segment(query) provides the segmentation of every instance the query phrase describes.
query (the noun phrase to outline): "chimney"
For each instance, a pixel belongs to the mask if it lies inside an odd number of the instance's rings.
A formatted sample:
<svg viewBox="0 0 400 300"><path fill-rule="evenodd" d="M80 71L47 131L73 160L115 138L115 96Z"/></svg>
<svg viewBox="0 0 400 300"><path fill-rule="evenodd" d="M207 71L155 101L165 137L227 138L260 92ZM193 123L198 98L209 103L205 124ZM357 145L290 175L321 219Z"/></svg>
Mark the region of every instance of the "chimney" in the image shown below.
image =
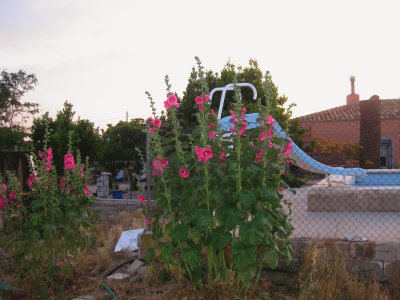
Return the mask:
<svg viewBox="0 0 400 300"><path fill-rule="evenodd" d="M346 100L346 104L349 105L356 103L359 103L359 95L355 93L355 76L350 76L351 88L351 94L347 95Z"/></svg>

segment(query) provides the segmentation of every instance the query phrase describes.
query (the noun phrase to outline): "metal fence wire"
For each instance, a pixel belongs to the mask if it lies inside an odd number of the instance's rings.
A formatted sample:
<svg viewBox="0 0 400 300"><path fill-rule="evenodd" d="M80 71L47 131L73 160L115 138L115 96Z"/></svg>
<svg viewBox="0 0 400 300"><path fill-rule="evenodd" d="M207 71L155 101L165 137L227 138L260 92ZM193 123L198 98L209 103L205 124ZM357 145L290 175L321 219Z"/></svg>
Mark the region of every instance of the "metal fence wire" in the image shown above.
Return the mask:
<svg viewBox="0 0 400 300"><path fill-rule="evenodd" d="M335 170L332 174L328 169L327 174L317 174L294 167L290 167L299 182L293 183L295 194L285 191L285 198L290 201L292 210L291 221L294 228L293 238L342 239L353 241L400 242L400 100L381 100L375 96L369 100L359 101L324 111L300 117L299 122L304 132L298 143L302 151L297 159L301 161L320 163Z"/></svg>

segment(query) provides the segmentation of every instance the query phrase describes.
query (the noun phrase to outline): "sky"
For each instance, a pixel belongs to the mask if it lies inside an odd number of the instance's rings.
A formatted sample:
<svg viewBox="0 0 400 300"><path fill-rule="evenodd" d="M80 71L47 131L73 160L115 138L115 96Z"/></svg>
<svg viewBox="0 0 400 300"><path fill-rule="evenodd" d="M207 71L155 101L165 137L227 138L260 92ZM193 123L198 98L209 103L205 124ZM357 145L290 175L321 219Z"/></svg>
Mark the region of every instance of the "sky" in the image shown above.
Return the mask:
<svg viewBox="0 0 400 300"><path fill-rule="evenodd" d="M144 91L150 91L160 110L166 97L164 75L169 75L173 90L182 95L195 62L194 57L199 56L207 70L220 71L228 60L237 65L246 66L250 58L256 58L262 71L269 70L280 94L288 97L290 103L295 103L294 116L300 116L345 104L346 95L350 93L349 76L356 75L356 91L362 100L376 94L382 99L400 98L400 57L399 20L400 2L396 0L338 0L334 1L310 0L249 0L245 1L205 0L200 1L184 0L157 1L153 0L0 0L0 71L15 72L21 69L37 76L39 83L35 90L26 94L23 100L40 103L41 113L49 112L52 117L61 109L65 100L72 103L77 116L91 121L101 128L124 119L128 110L129 118L147 118L150 114L149 103Z"/></svg>

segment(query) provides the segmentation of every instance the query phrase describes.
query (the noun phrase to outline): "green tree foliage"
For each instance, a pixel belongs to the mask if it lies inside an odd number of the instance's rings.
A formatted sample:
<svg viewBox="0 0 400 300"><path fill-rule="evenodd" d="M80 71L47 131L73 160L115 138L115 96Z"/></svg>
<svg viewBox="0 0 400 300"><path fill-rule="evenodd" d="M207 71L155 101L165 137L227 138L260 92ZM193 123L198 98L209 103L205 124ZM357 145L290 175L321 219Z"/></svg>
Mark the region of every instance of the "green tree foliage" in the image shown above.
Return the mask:
<svg viewBox="0 0 400 300"><path fill-rule="evenodd" d="M46 135L46 126L48 131L48 144L52 145L56 169L60 173L62 170L64 154L67 152L69 139L71 138L73 152L79 149L82 157L90 157L91 161L93 162L97 160L101 142L99 129L95 127L93 123L85 119L74 120L75 112L73 109L73 105L66 100L62 110L57 112L55 119L51 118L48 113L43 114L40 118L35 118L33 122L31 137L34 149L39 150L43 149L45 143L44 139Z"/></svg>
<svg viewBox="0 0 400 300"><path fill-rule="evenodd" d="M2 71L0 77L0 127L8 127L13 128L17 126L23 127L24 122L18 123L16 120L17 117L22 115L32 115L38 112L38 103L22 102L21 100L25 93L34 89L38 81L34 74L28 74L24 71L20 70L16 73L9 73L5 71Z"/></svg>
<svg viewBox="0 0 400 300"><path fill-rule="evenodd" d="M108 170L114 174L117 169L119 170L132 165L137 173L141 168L140 159L135 148L139 148L145 154L146 135L144 131L146 127L146 123L144 119L137 118L127 122L120 121L116 126L108 125L108 127L102 136L102 151L100 163Z"/></svg>
<svg viewBox="0 0 400 300"><path fill-rule="evenodd" d="M243 67L237 66L228 61L220 72L214 72L210 70L204 72L205 79L210 90L216 87L223 87L228 84L233 82L233 79L236 74L238 82L247 82L252 84L256 87L261 104L269 106L270 113L283 127L287 126L291 136L295 141L301 145L301 136L303 132L299 125L298 121L292 119L291 110L293 103L286 108L288 98L284 95L279 95L277 86L273 82L270 72L266 71L264 75L255 59L249 59L249 66ZM202 93L198 71L193 68L181 101L182 107L179 117L183 119L182 126L190 128L196 124L196 112L194 98ZM252 89L242 88L242 95L248 112L260 112L255 100L254 102ZM227 116L234 103L234 92L228 92L225 98L224 107L222 116ZM213 97L212 102L212 108L217 112L222 92L216 92Z"/></svg>

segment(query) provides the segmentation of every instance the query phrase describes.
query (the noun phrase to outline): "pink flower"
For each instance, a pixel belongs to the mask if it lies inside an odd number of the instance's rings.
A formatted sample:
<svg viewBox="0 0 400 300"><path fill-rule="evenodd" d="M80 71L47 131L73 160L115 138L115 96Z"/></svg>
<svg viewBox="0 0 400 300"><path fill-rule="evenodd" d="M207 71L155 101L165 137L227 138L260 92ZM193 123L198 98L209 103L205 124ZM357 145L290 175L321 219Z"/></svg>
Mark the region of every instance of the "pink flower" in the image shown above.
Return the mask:
<svg viewBox="0 0 400 300"><path fill-rule="evenodd" d="M178 108L180 107L180 105L176 96L172 94L168 96L166 101L164 101L164 107L168 110L173 107Z"/></svg>
<svg viewBox="0 0 400 300"><path fill-rule="evenodd" d="M271 140L269 138L268 143L268 148L271 149L273 148L273 144Z"/></svg>
<svg viewBox="0 0 400 300"><path fill-rule="evenodd" d="M242 117L247 111L246 107L243 107L242 110Z"/></svg>
<svg viewBox="0 0 400 300"><path fill-rule="evenodd" d="M48 161L48 162L52 160L53 159L52 148L53 147L49 147L46 152L46 161Z"/></svg>
<svg viewBox="0 0 400 300"><path fill-rule="evenodd" d="M85 195L87 195L87 196L91 195L91 193L88 186L89 185L85 185L84 190Z"/></svg>
<svg viewBox="0 0 400 300"><path fill-rule="evenodd" d="M215 123L210 123L208 126L209 129L213 128L215 125Z"/></svg>
<svg viewBox="0 0 400 300"><path fill-rule="evenodd" d="M60 179L60 191L64 191L65 187L67 183L67 180L63 179Z"/></svg>
<svg viewBox="0 0 400 300"><path fill-rule="evenodd" d="M42 151L39 150L38 152L38 156L43 159L44 156Z"/></svg>
<svg viewBox="0 0 400 300"><path fill-rule="evenodd" d="M272 138L273 125L271 126L270 127L267 132L267 136L268 138Z"/></svg>
<svg viewBox="0 0 400 300"><path fill-rule="evenodd" d="M33 183L36 181L36 178L34 174L30 174L28 178L28 185L31 190L32 188Z"/></svg>
<svg viewBox="0 0 400 300"><path fill-rule="evenodd" d="M137 197L137 198L139 202L144 204L146 201L143 195L139 194Z"/></svg>
<svg viewBox="0 0 400 300"><path fill-rule="evenodd" d="M0 195L0 210L2 210L5 206L6 204L5 197L4 195Z"/></svg>
<svg viewBox="0 0 400 300"><path fill-rule="evenodd" d="M68 170L69 169L74 169L76 167L75 164L73 155L69 153L67 153L64 157L64 168Z"/></svg>
<svg viewBox="0 0 400 300"><path fill-rule="evenodd" d="M230 132L233 133L235 132L235 127L231 126L230 128Z"/></svg>
<svg viewBox="0 0 400 300"><path fill-rule="evenodd" d="M9 198L10 202L14 202L12 201L16 200L17 196L17 194L13 191L9 193Z"/></svg>
<svg viewBox="0 0 400 300"><path fill-rule="evenodd" d="M265 140L265 135L264 131L261 131L259 137L259 139L261 142Z"/></svg>
<svg viewBox="0 0 400 300"><path fill-rule="evenodd" d="M270 115L268 115L268 119L267 123L271 125L272 124L274 123L274 120L272 116Z"/></svg>
<svg viewBox="0 0 400 300"><path fill-rule="evenodd" d="M203 104L203 98L201 96L197 96L195 99L195 103L199 105Z"/></svg>
<svg viewBox="0 0 400 300"><path fill-rule="evenodd" d="M161 159L160 162L161 166L164 167L168 166L169 162L167 159Z"/></svg>
<svg viewBox="0 0 400 300"><path fill-rule="evenodd" d="M160 119L156 118L152 120L151 123L154 127L160 128L162 123Z"/></svg>
<svg viewBox="0 0 400 300"><path fill-rule="evenodd" d="M150 218L145 217L144 219L144 223L147 225L150 225L152 223L152 219Z"/></svg>
<svg viewBox="0 0 400 300"><path fill-rule="evenodd" d="M247 124L244 124L240 129L238 132L239 135L242 136L247 128Z"/></svg>
<svg viewBox="0 0 400 300"><path fill-rule="evenodd" d="M152 164L154 169L158 170L158 168L159 170L162 166L159 160L158 159L154 159L156 160L153 160Z"/></svg>
<svg viewBox="0 0 400 300"><path fill-rule="evenodd" d="M213 157L213 155L212 151L211 146L207 146L206 148L202 148L197 146L195 146L195 151L199 162L206 162Z"/></svg>
<svg viewBox="0 0 400 300"><path fill-rule="evenodd" d="M256 154L256 156L257 162L261 162L263 154L263 149L260 149Z"/></svg>
<svg viewBox="0 0 400 300"><path fill-rule="evenodd" d="M230 110L230 114L232 119L235 119L236 117L236 115L234 111Z"/></svg>
<svg viewBox="0 0 400 300"><path fill-rule="evenodd" d="M4 193L7 189L7 188L6 184L2 183L1 185L1 189Z"/></svg>
<svg viewBox="0 0 400 300"><path fill-rule="evenodd" d="M233 119L232 122L232 123L236 125L237 123L238 125L238 120L237 119Z"/></svg>
<svg viewBox="0 0 400 300"><path fill-rule="evenodd" d="M216 136L216 132L214 131L210 131L208 134L208 135L210 138L214 138Z"/></svg>
<svg viewBox="0 0 400 300"><path fill-rule="evenodd" d="M156 132L155 131L155 128L151 128L148 130L152 133Z"/></svg>
<svg viewBox="0 0 400 300"><path fill-rule="evenodd" d="M221 152L219 156L220 160L226 160L226 154L223 152Z"/></svg>
<svg viewBox="0 0 400 300"><path fill-rule="evenodd" d="M210 98L208 94L204 95L204 99L203 97L204 101L204 102L208 102Z"/></svg>
<svg viewBox="0 0 400 300"><path fill-rule="evenodd" d="M216 114L213 108L212 110L211 108L210 113L211 115L215 115Z"/></svg>
<svg viewBox="0 0 400 300"><path fill-rule="evenodd" d="M283 153L285 156L289 156L292 151L292 144L290 140L287 144L285 149L284 149Z"/></svg>
<svg viewBox="0 0 400 300"><path fill-rule="evenodd" d="M46 166L45 170L48 171L51 169L52 165L51 159L50 161L46 161Z"/></svg>
<svg viewBox="0 0 400 300"><path fill-rule="evenodd" d="M283 193L284 192L284 188L282 187L279 188L279 193Z"/></svg>
<svg viewBox="0 0 400 300"><path fill-rule="evenodd" d="M183 179L187 179L188 178L190 174L189 171L183 168L180 168L179 170L179 174Z"/></svg>

